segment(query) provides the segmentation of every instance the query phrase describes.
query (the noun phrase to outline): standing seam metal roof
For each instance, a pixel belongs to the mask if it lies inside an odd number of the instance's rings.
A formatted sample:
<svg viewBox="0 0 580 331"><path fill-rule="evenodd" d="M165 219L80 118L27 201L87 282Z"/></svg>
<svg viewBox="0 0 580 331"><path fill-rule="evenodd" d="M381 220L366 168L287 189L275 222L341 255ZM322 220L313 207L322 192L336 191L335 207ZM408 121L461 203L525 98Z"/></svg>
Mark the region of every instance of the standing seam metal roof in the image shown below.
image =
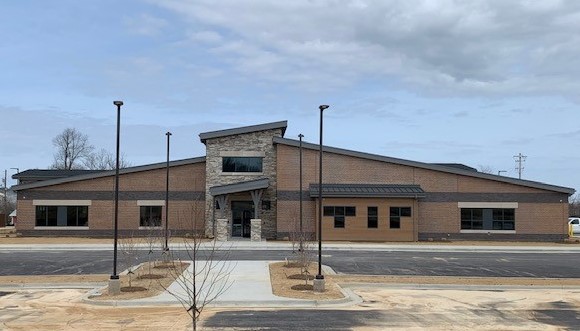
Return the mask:
<svg viewBox="0 0 580 331"><path fill-rule="evenodd" d="M388 184L322 184L322 193L323 197L404 197L418 198L425 197L425 191L418 185ZM318 196L319 188L318 184L310 184L309 190L311 198L315 198Z"/></svg>

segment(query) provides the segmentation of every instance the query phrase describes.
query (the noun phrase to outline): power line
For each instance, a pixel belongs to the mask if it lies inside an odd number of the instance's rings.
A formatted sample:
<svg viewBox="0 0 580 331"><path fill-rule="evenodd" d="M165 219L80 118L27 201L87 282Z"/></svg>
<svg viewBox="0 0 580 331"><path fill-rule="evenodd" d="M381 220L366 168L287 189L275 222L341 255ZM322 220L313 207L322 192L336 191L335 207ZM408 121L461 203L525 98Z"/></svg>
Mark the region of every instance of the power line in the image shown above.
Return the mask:
<svg viewBox="0 0 580 331"><path fill-rule="evenodd" d="M513 156L515 160L516 164L515 170L517 170L519 175L519 179L521 179L521 175L524 168L523 164L528 156L522 155L522 153L518 153L520 154Z"/></svg>

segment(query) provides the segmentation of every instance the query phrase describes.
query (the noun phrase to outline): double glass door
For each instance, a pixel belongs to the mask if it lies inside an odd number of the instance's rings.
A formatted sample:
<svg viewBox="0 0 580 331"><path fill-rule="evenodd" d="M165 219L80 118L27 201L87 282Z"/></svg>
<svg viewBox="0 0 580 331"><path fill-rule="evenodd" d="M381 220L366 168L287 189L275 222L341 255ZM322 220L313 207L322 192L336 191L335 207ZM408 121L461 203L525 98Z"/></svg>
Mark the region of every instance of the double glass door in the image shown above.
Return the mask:
<svg viewBox="0 0 580 331"><path fill-rule="evenodd" d="M245 237L249 238L251 235L251 220L254 216L254 209L252 201L232 201L232 237Z"/></svg>

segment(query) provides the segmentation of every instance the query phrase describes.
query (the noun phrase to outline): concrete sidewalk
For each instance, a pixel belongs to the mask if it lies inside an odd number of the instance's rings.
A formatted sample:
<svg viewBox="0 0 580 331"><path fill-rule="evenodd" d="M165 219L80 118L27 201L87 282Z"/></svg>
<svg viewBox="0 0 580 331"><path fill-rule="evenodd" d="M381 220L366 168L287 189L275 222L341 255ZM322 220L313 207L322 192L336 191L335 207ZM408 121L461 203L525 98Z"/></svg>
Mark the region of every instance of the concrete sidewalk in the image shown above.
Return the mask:
<svg viewBox="0 0 580 331"><path fill-rule="evenodd" d="M351 242L345 243L327 242L323 242L322 246L323 250L377 251L384 252L408 251L409 252L499 252L522 253L580 253L580 245L572 244L535 245L463 245L455 243L451 244L426 244L420 243L408 244L378 243L355 243ZM113 250L113 244L0 244L0 251L71 250L87 250L91 251L102 250ZM292 242L268 241L257 242L247 241L228 241L218 243L219 249L224 250L292 250ZM182 243L170 243L170 250L183 250L187 247ZM138 249L145 250L149 249L148 244L139 244ZM201 245L211 248L212 242L205 242Z"/></svg>
<svg viewBox="0 0 580 331"><path fill-rule="evenodd" d="M215 282L215 289L223 285L227 288L218 298L209 305L213 307L267 307L271 308L284 307L298 307L339 306L350 305L360 302L360 298L349 289L343 289L344 298L335 300L308 300L280 297L273 294L270 280L269 267L269 261L230 261L230 267L225 267L230 271L228 282ZM111 300L107 301L90 299L106 289L104 288L92 291L83 299L84 302L97 305L130 307L135 306L143 307L148 306L181 306L180 301L175 297L177 296L187 301L188 295L183 284L176 281L164 292L154 297L128 300ZM183 274L190 279L193 272L193 264ZM327 267L323 269L326 274L333 274L333 270ZM211 275L206 279L211 279Z"/></svg>

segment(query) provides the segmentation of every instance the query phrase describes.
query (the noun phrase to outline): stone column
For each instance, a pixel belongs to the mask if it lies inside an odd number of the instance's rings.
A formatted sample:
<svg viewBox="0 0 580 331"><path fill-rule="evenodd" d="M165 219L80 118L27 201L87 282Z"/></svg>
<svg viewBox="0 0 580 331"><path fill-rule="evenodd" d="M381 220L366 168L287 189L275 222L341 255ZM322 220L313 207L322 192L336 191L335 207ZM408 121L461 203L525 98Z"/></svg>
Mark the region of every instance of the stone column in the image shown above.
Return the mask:
<svg viewBox="0 0 580 331"><path fill-rule="evenodd" d="M219 241L226 241L229 239L230 235L230 228L229 224L228 219L222 219L224 218L220 219L216 219L216 240Z"/></svg>
<svg viewBox="0 0 580 331"><path fill-rule="evenodd" d="M262 220L260 219L251 219L251 241L261 241Z"/></svg>

